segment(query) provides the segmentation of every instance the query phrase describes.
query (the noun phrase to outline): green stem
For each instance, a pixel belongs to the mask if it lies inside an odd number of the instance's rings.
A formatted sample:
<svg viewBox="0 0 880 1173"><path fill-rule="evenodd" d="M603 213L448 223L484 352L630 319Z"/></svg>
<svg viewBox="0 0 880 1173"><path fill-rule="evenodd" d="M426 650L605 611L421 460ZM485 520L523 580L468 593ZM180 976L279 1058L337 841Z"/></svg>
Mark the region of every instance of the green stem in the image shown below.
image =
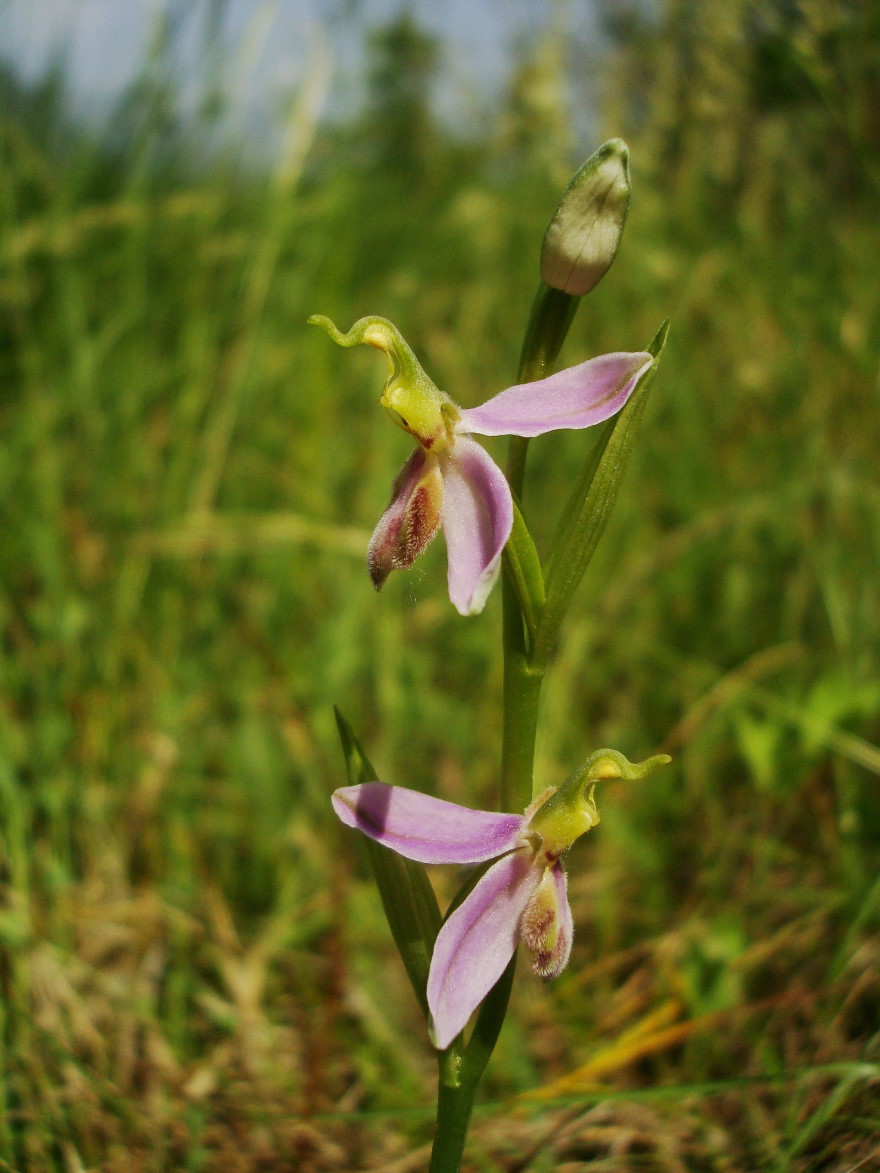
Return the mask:
<svg viewBox="0 0 880 1173"><path fill-rule="evenodd" d="M534 758L541 688L544 675L543 667L532 665L524 651L505 644L503 688L503 728L500 806L502 810L517 813L526 809L532 799ZM505 595L508 588L505 582Z"/></svg>
<svg viewBox="0 0 880 1173"><path fill-rule="evenodd" d="M466 1141L478 1079L454 1084L444 1082L441 1061L441 1076L438 1086L437 1120L434 1143L428 1173L458 1173Z"/></svg>
<svg viewBox="0 0 880 1173"><path fill-rule="evenodd" d="M519 382L528 382L541 379L551 374L580 299L541 283L534 299L520 357ZM506 475L515 498L522 500L528 440L520 437L511 437Z"/></svg>
<svg viewBox="0 0 880 1173"><path fill-rule="evenodd" d="M457 1173L464 1148L476 1090L500 1034L511 992L516 965L515 954L501 977L482 1003L470 1038L465 1049L461 1035L447 1051L438 1053L438 1103L435 1136L430 1167L431 1173Z"/></svg>
<svg viewBox="0 0 880 1173"><path fill-rule="evenodd" d="M504 650L503 719L501 783L501 810L513 812L523 811L532 799L534 754L540 696L544 666L531 658L518 596L506 574L503 585L503 646ZM520 357L519 382L533 381L550 375L578 305L579 299L541 283L533 303ZM528 444L528 439L513 437L510 441L506 474L515 499L522 502Z"/></svg>

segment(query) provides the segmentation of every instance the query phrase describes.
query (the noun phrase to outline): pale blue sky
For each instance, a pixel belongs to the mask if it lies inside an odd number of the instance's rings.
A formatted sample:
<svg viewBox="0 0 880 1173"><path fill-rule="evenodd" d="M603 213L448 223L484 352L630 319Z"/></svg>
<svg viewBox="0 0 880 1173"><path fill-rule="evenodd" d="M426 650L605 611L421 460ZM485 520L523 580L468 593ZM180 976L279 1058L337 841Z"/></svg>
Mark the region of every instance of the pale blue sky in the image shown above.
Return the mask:
<svg viewBox="0 0 880 1173"><path fill-rule="evenodd" d="M211 8L224 12L225 76L233 102L252 113L268 110L284 93L296 89L323 46L331 63L329 108L343 109L356 98L362 29L382 25L394 13L408 6L421 26L437 34L444 48L437 97L438 105L447 117L455 119L457 103L479 108L503 85L513 45L534 42L552 24L565 30L567 36L589 43L597 36L592 0L410 0L292 0L133 0L0 0L0 56L13 60L26 78L38 77L49 62L60 55L66 63L72 100L78 110L99 118L137 73L144 61L160 13L171 12L176 22L179 75L196 77L204 18Z"/></svg>

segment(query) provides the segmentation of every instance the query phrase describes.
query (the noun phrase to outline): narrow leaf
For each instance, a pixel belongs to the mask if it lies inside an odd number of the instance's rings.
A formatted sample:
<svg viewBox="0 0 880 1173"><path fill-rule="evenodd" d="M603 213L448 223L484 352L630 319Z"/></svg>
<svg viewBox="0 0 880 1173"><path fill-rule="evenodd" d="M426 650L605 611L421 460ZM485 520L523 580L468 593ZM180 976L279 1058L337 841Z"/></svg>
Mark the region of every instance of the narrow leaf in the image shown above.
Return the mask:
<svg viewBox="0 0 880 1173"><path fill-rule="evenodd" d="M514 518L512 531L504 550L505 569L514 587L529 637L530 647L533 643L545 600L545 586L539 556L529 529L517 505L514 500Z"/></svg>
<svg viewBox="0 0 880 1173"><path fill-rule="evenodd" d="M387 921L417 998L427 1019L428 1013L426 990L429 966L435 940L441 924L441 916L435 895L423 866L400 856L366 836L362 837L380 894ZM350 785L379 780L378 776L347 722L338 709L334 709Z"/></svg>
<svg viewBox="0 0 880 1173"><path fill-rule="evenodd" d="M572 596L604 532L619 490L668 332L669 321L663 323L648 349L655 361L622 411L606 423L577 480L564 510L553 545L546 576L546 602L542 619L539 625L533 661L544 662L551 652Z"/></svg>

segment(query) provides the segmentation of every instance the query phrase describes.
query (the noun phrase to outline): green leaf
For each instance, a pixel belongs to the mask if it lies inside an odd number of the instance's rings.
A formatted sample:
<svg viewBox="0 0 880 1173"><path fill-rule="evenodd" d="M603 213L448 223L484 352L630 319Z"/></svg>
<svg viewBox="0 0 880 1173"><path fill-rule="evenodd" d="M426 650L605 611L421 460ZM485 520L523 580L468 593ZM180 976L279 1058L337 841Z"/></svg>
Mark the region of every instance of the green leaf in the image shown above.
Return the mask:
<svg viewBox="0 0 880 1173"><path fill-rule="evenodd" d="M513 505L514 515L513 527L504 551L505 570L514 587L529 637L529 645L533 644L545 600L545 586L539 556L529 529L515 501Z"/></svg>
<svg viewBox="0 0 880 1173"><path fill-rule="evenodd" d="M389 926L417 998L426 1017L428 1013L426 987L432 951L442 920L437 900L423 866L400 856L377 842L362 836L373 871ZM343 715L334 708L350 786L377 780L378 776Z"/></svg>
<svg viewBox="0 0 880 1173"><path fill-rule="evenodd" d="M668 319L660 328L648 349L655 361L623 409L605 424L595 445L586 460L563 512L554 542L546 573L546 602L535 645L533 662L544 663L552 650L561 624L574 592L603 534L618 493L669 329Z"/></svg>

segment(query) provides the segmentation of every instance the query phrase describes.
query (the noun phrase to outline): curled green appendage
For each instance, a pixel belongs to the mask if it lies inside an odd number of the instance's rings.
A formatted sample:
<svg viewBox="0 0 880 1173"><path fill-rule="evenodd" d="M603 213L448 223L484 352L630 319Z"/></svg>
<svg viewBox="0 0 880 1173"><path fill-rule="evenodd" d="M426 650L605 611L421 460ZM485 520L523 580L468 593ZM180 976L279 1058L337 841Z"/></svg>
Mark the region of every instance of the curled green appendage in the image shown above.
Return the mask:
<svg viewBox="0 0 880 1173"><path fill-rule="evenodd" d="M664 754L654 755L640 763L631 763L623 754L611 749L600 749L591 754L586 761L571 777L564 785L578 785L584 782L609 779L640 780L670 762L671 756Z"/></svg>
<svg viewBox="0 0 880 1173"><path fill-rule="evenodd" d="M530 827L542 837L545 849L557 854L567 849L575 839L601 821L594 797L596 781L616 779L639 780L672 760L665 754L655 755L640 763L632 763L616 750L600 749L589 756L585 763L571 775L561 786L546 797L538 796L529 813L533 810Z"/></svg>
<svg viewBox="0 0 880 1173"><path fill-rule="evenodd" d="M390 373L380 400L394 422L436 455L451 444L460 411L449 396L439 390L424 371L407 343L394 324L380 316L365 316L358 320L347 333L342 333L330 319L317 313L309 317L308 322L319 326L339 345L345 347L366 344L383 352L389 361Z"/></svg>
<svg viewBox="0 0 880 1173"><path fill-rule="evenodd" d="M335 342L342 346L348 346L355 345L363 339L352 337L355 327L346 334L342 334L330 318L320 314L312 314L307 320L307 324L313 324L318 326L324 330Z"/></svg>
<svg viewBox="0 0 880 1173"><path fill-rule="evenodd" d="M384 352L388 358L392 369L392 377L399 377L415 384L428 379L411 349L395 325L386 319L378 316L365 316L356 321L345 334L326 316L316 313L308 318L308 323L321 327L337 344L346 348L362 344L369 345Z"/></svg>
<svg viewBox="0 0 880 1173"><path fill-rule="evenodd" d="M339 346L350 347L361 344L366 344L389 353L404 352L415 360L409 347L396 327L388 320L378 316L366 316L356 321L347 333L342 333L330 318L320 314L314 314L307 319L308 323L320 326Z"/></svg>

